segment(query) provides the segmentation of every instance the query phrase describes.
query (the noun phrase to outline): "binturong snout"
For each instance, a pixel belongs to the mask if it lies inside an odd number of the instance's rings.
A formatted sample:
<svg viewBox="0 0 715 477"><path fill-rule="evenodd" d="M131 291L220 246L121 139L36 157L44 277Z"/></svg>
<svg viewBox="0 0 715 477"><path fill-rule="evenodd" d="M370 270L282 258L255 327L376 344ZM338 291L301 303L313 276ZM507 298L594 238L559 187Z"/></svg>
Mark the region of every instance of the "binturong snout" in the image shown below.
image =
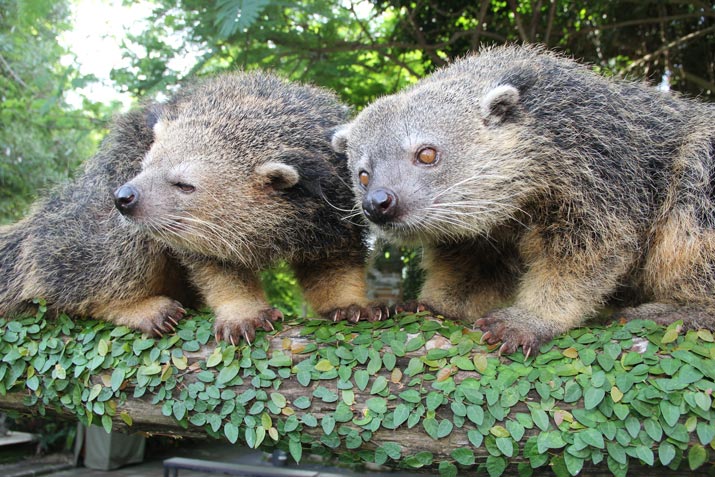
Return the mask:
<svg viewBox="0 0 715 477"><path fill-rule="evenodd" d="M138 202L139 194L136 188L129 184L124 184L117 189L114 193L114 202L117 209L124 215L131 215L133 210L135 209Z"/></svg>
<svg viewBox="0 0 715 477"><path fill-rule="evenodd" d="M363 199L362 205L365 216L371 221L377 224L383 224L392 221L397 217L398 207L398 198L396 194L389 189L381 188L367 192Z"/></svg>

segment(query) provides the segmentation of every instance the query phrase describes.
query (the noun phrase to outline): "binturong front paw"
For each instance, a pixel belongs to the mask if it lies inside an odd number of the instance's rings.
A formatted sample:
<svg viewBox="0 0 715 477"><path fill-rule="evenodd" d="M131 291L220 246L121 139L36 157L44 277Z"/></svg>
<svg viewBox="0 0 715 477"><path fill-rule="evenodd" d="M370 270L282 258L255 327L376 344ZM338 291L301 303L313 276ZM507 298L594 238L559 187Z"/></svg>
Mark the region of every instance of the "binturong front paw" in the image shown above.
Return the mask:
<svg viewBox="0 0 715 477"><path fill-rule="evenodd" d="M227 316L226 312L221 312L217 311L214 327L216 341L225 341L235 345L243 338L250 345L255 339L256 329L261 328L267 331L274 331L273 323L284 318L281 311L276 308L266 308L248 316L237 316L233 314Z"/></svg>
<svg viewBox="0 0 715 477"><path fill-rule="evenodd" d="M152 308L151 313L143 317L138 327L140 330L152 336L161 338L165 334L174 333L179 321L183 318L186 312L182 305L177 301L167 297L157 297L151 301Z"/></svg>
<svg viewBox="0 0 715 477"><path fill-rule="evenodd" d="M434 314L440 314L430 305L422 301L416 300L412 300L394 305L394 313L417 313L426 311L430 312Z"/></svg>
<svg viewBox="0 0 715 477"><path fill-rule="evenodd" d="M356 323L362 320L371 322L380 321L388 318L391 314L389 309L386 305L378 304L373 304L362 306L353 304L345 307L339 307L331 310L324 314L324 316L334 322L346 320L352 323Z"/></svg>
<svg viewBox="0 0 715 477"><path fill-rule="evenodd" d="M475 325L483 330L482 342L490 345L503 342L498 351L499 355L515 353L521 347L526 358L537 353L541 345L551 340L557 333L551 330L550 326L534 314L517 307L510 307L489 312L486 316L475 321Z"/></svg>

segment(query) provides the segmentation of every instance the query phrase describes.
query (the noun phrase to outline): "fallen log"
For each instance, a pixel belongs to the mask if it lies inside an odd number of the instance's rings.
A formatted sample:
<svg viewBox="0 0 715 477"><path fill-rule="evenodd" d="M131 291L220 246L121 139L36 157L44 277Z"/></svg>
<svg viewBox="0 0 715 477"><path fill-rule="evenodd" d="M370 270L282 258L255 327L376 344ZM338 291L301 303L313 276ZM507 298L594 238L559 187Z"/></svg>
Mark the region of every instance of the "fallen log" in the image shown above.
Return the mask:
<svg viewBox="0 0 715 477"><path fill-rule="evenodd" d="M676 324L665 329L647 320L575 330L542 348L540 355L526 359L521 353L500 357L479 342L481 334L457 324L422 315L409 315L379 323L330 323L320 320L286 321L274 333L260 333L252 347L213 342L210 316L195 314L182 322L175 335L154 339L98 321L74 321L64 316L52 321L40 317L7 322L0 319L0 409L99 423L107 429L141 431L151 434L218 437L256 448L282 447L299 461L305 452L337 452L358 461L412 468L437 467L443 475L456 475L460 469L481 468L500 476L511 464L522 472L548 465L559 475L575 475L585 466L607 467L614 475L625 475L629 464L696 469L715 464L715 407L711 396L715 383L715 346L711 332L682 332Z"/></svg>

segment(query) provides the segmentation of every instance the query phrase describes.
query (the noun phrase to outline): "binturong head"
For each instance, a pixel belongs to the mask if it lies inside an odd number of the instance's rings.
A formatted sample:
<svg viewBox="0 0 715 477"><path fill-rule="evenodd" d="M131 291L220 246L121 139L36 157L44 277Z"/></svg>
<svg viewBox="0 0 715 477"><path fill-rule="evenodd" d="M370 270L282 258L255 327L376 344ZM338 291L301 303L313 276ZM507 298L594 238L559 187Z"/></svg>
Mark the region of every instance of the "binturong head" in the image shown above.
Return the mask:
<svg viewBox="0 0 715 477"><path fill-rule="evenodd" d="M332 148L347 155L357 202L378 235L390 240L415 244L456 240L487 234L495 226L518 215L524 198L533 187L534 168L527 150L537 142L524 140L522 133L528 120L523 107L519 87L515 84L484 79L460 70L452 71L447 68L401 93L379 99L361 112L352 122L338 128L333 135Z"/></svg>
<svg viewBox="0 0 715 477"><path fill-rule="evenodd" d="M289 259L299 234L318 234L311 229L313 210L319 208L310 185L333 173L330 161L335 155L330 147L328 132L346 116L347 110L330 94L316 88L289 83L272 75L261 73L236 73L215 77L181 91L168 104L157 106L152 117L154 142L144 159L140 173L115 191L114 199L117 209L130 221L179 252L207 256L251 266L262 266L275 259L277 249L289 255L278 257Z"/></svg>

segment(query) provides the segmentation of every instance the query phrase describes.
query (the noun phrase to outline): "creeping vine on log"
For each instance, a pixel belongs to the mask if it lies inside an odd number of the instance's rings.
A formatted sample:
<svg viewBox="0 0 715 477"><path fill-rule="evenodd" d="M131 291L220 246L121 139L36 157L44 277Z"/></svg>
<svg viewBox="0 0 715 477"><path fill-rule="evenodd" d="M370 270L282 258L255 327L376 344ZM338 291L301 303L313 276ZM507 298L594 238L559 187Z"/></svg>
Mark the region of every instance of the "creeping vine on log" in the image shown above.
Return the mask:
<svg viewBox="0 0 715 477"><path fill-rule="evenodd" d="M214 436L256 448L281 447L299 461L305 452L339 451L342 458L409 468L438 467L441 475L455 475L465 469L480 468L492 476L502 475L511 464L523 475L548 464L557 475L575 475L585 466L602 466L615 475L625 475L630 464L687 469L712 468L715 461L715 407L711 393L715 385L715 345L712 332L682 332L676 323L666 329L648 321L576 329L543 347L539 355L525 359L521 353L500 357L479 342L481 334L457 323L417 314L402 316L377 323L332 323L321 320L285 321L276 332L260 333L253 346L218 344L213 341L210 316L195 314L182 321L175 335L154 339L102 322L70 319L64 316L49 321L40 315L16 321L0 320L0 409L46 414L100 424L106 428L185 436Z"/></svg>

